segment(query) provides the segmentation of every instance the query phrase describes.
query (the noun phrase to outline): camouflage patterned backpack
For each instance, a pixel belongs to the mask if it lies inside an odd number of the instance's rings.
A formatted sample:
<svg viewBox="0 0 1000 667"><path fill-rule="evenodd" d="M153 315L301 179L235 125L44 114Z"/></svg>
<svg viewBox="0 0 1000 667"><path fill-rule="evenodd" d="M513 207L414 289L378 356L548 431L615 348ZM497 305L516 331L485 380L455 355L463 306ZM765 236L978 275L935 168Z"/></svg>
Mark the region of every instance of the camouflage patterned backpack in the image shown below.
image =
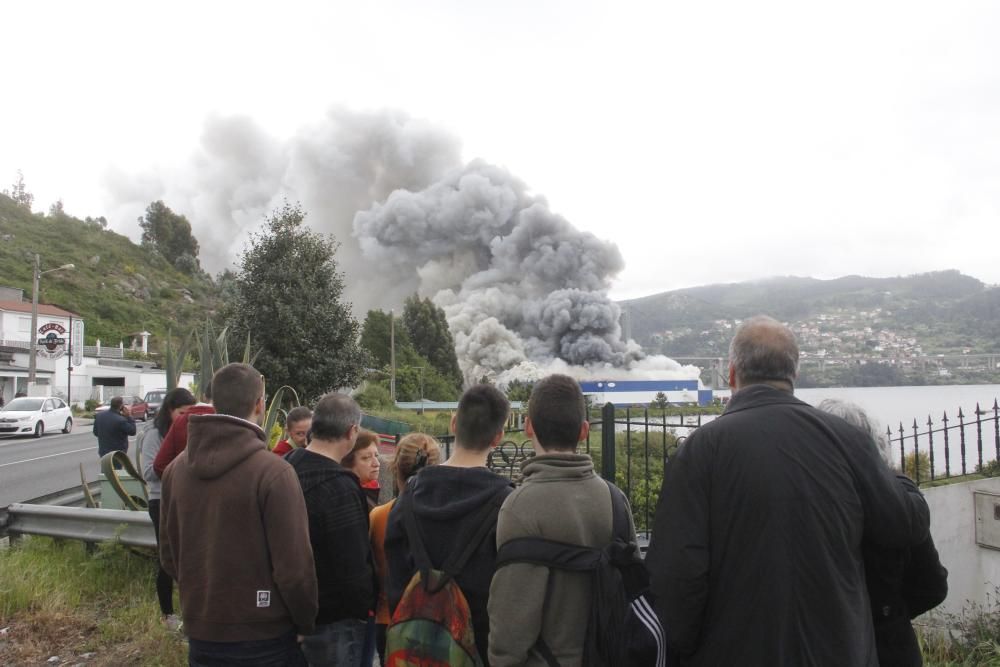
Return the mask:
<svg viewBox="0 0 1000 667"><path fill-rule="evenodd" d="M402 507L404 524L417 568L405 590L388 626L386 640L386 667L482 667L483 663L476 647L469 604L455 579L483 541L495 527L502 498L498 495L485 505L469 523L471 535L466 535L462 552L455 551L439 570L433 567L420 533L411 502Z"/></svg>

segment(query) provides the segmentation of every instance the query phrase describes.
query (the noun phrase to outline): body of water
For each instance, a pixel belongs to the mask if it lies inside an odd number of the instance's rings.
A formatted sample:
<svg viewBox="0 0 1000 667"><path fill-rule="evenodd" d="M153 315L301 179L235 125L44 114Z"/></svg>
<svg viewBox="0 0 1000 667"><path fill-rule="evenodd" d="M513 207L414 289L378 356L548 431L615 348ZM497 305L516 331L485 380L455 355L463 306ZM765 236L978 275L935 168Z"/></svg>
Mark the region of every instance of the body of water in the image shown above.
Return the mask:
<svg viewBox="0 0 1000 667"><path fill-rule="evenodd" d="M952 385L848 388L807 388L795 390L795 396L813 406L825 399L838 399L852 402L865 409L869 416L878 422L883 432L888 425L896 433L901 422L909 432L915 419L923 431L929 415L937 425L946 412L950 421L956 421L960 407L967 421L973 420L977 404L992 417L992 408L995 400L1000 399L1000 384L986 385ZM728 396L730 391L715 391L715 396Z"/></svg>
<svg viewBox="0 0 1000 667"><path fill-rule="evenodd" d="M983 411L983 462L996 458L995 429L993 407L994 401L1000 397L1000 385L953 385L851 388L818 388L796 389L795 396L813 406L828 398L849 401L861 406L877 423L882 434L889 426L896 439L901 422L906 436L906 452L913 452L912 427L915 418L920 432L920 449L927 452L928 440L926 434L928 417L932 418L935 431L941 428L943 415L947 413L949 426L957 425L959 408L963 412L965 424L974 423L977 404ZM951 475L961 474L962 458L960 439L957 428L950 431L951 443L947 458ZM967 445L966 456L967 470L971 472L978 461L978 447L975 440L976 428L966 427ZM939 432L934 436L935 471L939 476L945 473L945 452L943 435ZM893 460L899 460L898 445L893 445Z"/></svg>
<svg viewBox="0 0 1000 667"><path fill-rule="evenodd" d="M937 386L869 387L863 388L821 388L797 389L794 394L802 400L814 405L827 398L850 401L864 408L870 416L878 421L883 431L887 425L896 433L901 422L906 429L910 429L915 418L919 427L925 427L929 415L937 425L945 412L951 422L955 422L960 408L965 416L965 422L974 420L977 403L984 410L991 410L996 399L1000 397L1000 385L943 385Z"/></svg>

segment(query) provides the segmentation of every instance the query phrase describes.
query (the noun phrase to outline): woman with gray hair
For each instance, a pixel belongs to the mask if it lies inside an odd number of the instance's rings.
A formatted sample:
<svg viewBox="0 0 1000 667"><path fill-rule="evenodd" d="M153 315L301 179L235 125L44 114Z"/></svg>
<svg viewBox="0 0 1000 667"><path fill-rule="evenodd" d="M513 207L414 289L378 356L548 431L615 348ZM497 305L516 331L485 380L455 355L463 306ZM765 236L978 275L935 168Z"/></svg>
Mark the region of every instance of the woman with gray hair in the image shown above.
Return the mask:
<svg viewBox="0 0 1000 667"><path fill-rule="evenodd" d="M910 621L917 616L935 607L943 601L947 594L947 570L942 566L931 535L924 542L910 549L890 549L864 543L862 547L867 586L871 605L879 664L883 667L890 666L908 667L923 665L916 636ZM875 423L860 406L846 401L827 399L817 405L818 409L836 415L865 432L873 441L885 461L892 467L888 444ZM901 484L911 489L916 488L912 481L902 475L896 474Z"/></svg>

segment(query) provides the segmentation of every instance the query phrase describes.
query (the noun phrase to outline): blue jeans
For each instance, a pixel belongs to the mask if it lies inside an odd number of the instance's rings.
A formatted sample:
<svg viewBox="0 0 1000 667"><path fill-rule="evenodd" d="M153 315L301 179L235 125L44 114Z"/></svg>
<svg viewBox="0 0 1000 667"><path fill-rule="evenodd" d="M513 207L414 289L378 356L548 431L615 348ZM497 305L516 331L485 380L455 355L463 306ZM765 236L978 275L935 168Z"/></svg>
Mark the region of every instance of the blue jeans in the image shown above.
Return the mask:
<svg viewBox="0 0 1000 667"><path fill-rule="evenodd" d="M367 665L361 665L366 653L367 635L367 621L359 619L346 619L329 624L318 625L314 634L306 636L302 644L302 650L311 667L370 667L371 657Z"/></svg>
<svg viewBox="0 0 1000 667"><path fill-rule="evenodd" d="M272 639L235 642L217 642L189 639L189 667L228 667L232 666L277 667L307 667L307 663L297 643L295 632L290 632L280 637Z"/></svg>

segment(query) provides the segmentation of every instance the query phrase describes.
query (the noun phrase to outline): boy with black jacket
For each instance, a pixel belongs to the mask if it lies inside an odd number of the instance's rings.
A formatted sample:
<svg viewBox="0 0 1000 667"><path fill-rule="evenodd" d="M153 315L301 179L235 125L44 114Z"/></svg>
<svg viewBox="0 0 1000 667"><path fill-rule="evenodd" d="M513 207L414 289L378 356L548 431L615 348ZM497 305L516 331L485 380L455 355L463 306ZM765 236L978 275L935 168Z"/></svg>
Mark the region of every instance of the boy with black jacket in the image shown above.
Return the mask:
<svg viewBox="0 0 1000 667"><path fill-rule="evenodd" d="M374 567L369 538L368 505L357 477L339 462L351 450L358 433L361 416L360 408L351 397L341 394L331 393L320 399L314 411L309 445L305 448L295 449L285 457L299 477L308 513L310 539L314 556L319 592L319 608L316 620L316 632L304 638L302 649L312 667L331 665L359 665L368 651L366 632L369 613L374 607L376 594Z"/></svg>
<svg viewBox="0 0 1000 667"><path fill-rule="evenodd" d="M410 480L391 511L386 531L385 550L388 569L387 594L390 611L395 610L416 568L403 520L407 506L412 505L423 540L433 565L439 569L453 552L460 551L466 546L462 541L477 531L473 524L487 503L495 504L497 511L492 514L492 529L455 579L468 601L477 649L484 664L488 664L489 621L487 603L496 560L496 517L502 502L512 490L509 481L487 469L486 464L490 451L501 442L510 405L504 395L491 385L477 385L466 391L461 398L452 425L456 437L452 456L442 464L425 468Z"/></svg>

